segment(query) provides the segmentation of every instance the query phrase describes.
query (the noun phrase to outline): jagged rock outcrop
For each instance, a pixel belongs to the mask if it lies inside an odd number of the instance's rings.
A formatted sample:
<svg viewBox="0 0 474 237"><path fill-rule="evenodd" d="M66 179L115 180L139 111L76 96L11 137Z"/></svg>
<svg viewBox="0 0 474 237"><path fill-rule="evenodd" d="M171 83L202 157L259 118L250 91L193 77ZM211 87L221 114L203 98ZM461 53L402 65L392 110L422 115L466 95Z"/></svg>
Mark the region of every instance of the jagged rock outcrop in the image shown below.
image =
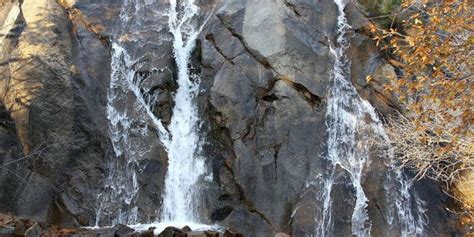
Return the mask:
<svg viewBox="0 0 474 237"><path fill-rule="evenodd" d="M203 125L201 131L207 163L212 172L212 182L203 182L202 217L206 222L218 223L246 236L272 236L285 233L297 236L313 233L321 206L316 199L323 187L316 182L328 163L323 157L326 150L326 100L333 62L329 48L335 44L337 8L332 0L309 1L301 0L220 0L216 1L200 1L202 29L192 60L192 71L201 75L201 87L198 104ZM140 24L117 26L122 6L121 1L44 0L0 1L0 139L0 191L0 212L7 211L41 222L75 226L95 224L98 196L102 191L107 173L107 161L116 158L108 134L106 107L111 68L110 50L112 41L121 41L135 62L133 66L141 77L147 78L140 86L141 91L158 95L154 113L166 124L170 121L176 77L172 48L172 36L168 31L166 13L155 11ZM364 35L365 17L355 5L350 4L345 11L353 28L350 49L352 81L362 97L368 99L381 114L391 113L397 106L396 99L383 91L384 81L366 82L366 76L370 74L394 75L394 68L386 63L371 40ZM152 134L146 138L136 134L137 143L149 149L140 159L138 206L140 222L156 221L159 212L167 162L166 154L157 137ZM386 205L382 196L386 194L382 181L387 167L374 156L372 168L366 172L364 187L367 191L374 235L381 236L389 234L380 206ZM449 201L432 182L416 184L416 189L426 204L428 220L436 225L426 234L455 234L454 217L441 207ZM348 175L341 170L336 178L333 196L337 214L338 236L349 236L354 192L348 182ZM144 1L144 9L127 9L124 14L144 13L148 4L159 4L152 9L166 9L167 3ZM135 124L131 126L151 126L147 124ZM111 221L104 219L102 225Z"/></svg>

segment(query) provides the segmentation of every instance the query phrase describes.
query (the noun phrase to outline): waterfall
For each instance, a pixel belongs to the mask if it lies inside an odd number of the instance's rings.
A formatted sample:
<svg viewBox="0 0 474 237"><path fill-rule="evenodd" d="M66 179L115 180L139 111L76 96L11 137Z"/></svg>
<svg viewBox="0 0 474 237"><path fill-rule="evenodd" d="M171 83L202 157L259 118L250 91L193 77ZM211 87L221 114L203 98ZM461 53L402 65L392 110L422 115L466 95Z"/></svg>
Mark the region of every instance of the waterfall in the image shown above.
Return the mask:
<svg viewBox="0 0 474 237"><path fill-rule="evenodd" d="M356 236L371 236L371 222L367 211L368 201L362 186L362 178L364 169L370 165L369 154L369 142L373 135L378 139L388 139L381 123L373 107L365 100L361 99L350 80L350 68L351 60L345 55L350 46L348 35L351 27L348 23L344 10L346 5L345 0L335 0L338 9L337 26L337 46L331 46L330 51L334 59L334 64L332 72L332 83L329 93L326 116L328 129L328 149L327 158L330 162L330 171L324 181L324 188L322 196L322 206L321 220L316 229L316 236L331 236L333 225L331 193L333 189L335 174L338 167L342 169L349 174L352 186L355 190L355 204L352 216L352 234ZM390 167L394 173L391 182L397 189L391 193L390 202L394 204L389 209L387 218L391 221L390 226L395 225L400 226L402 236L410 236L422 233L424 224L423 219L423 210L419 201L414 203L409 191L410 187L402 172ZM393 208L397 214L393 215ZM398 223L394 223L395 216Z"/></svg>
<svg viewBox="0 0 474 237"><path fill-rule="evenodd" d="M141 57L127 51L127 45L119 40L113 40L112 45L111 78L107 96L107 117L110 121L109 132L115 155L107 164L107 173L104 190L99 196L96 221L97 226L103 217L112 217L112 224L135 224L136 230L156 227L155 234L168 226L182 227L187 225L195 230L216 228L200 224L199 210L200 196L198 185L200 179L206 172L199 133L199 121L197 105L197 98L200 82L199 75L192 75L188 67L193 49L201 29L197 25L198 9L193 0L170 0L167 15L169 31L173 37L173 51L177 72L177 90L174 94L174 104L171 121L166 129L162 123L153 113L153 106L157 95L140 86L142 82L149 79L138 72L136 67ZM322 208L321 217L316 228L316 236L332 235L334 221L331 194L335 183L336 172L341 169L349 175L350 185L355 191L355 203L351 219L353 236L369 236L371 232L371 223L367 209L369 203L362 185L364 169L370 166L369 141L373 136L379 139L388 139L373 107L360 97L350 81L350 67L351 61L346 54L350 46L348 35L351 28L344 13L345 3L341 0L334 0L338 8L336 45L329 48L334 60L326 115L328 138L327 160L329 161L329 171L323 178ZM138 176L141 169L139 161L141 157L149 152L146 142L153 139L159 141L168 153L168 169L166 174L160 222L146 225L137 224L140 219L136 203L139 191ZM389 227L399 227L401 236L421 235L425 225L423 203L415 194L411 194L411 186L403 172L389 165L386 183L388 204L384 211ZM142 37L149 28L141 28L140 21L147 17L144 13L157 3L147 0L125 1L119 24L119 34L128 37ZM130 28L140 33L128 35ZM150 39L140 38L135 41L146 41Z"/></svg>
<svg viewBox="0 0 474 237"><path fill-rule="evenodd" d="M200 31L194 27L194 21L198 13L198 9L193 0L189 0L179 1L179 5L176 0L170 0L169 17L168 23L170 31L174 37L173 46L174 56L178 72L178 88L175 95L175 104L169 130L171 135L171 139L168 146L168 156L169 160L168 171L165 181L165 193L163 197L163 202L162 221L169 222L198 222L198 217L196 213L196 208L197 200L195 200L197 190L195 185L201 175L205 173L204 161L199 157L200 145L198 130L199 120L195 101L199 87L199 76L189 74L188 65L191 53L195 45L196 39Z"/></svg>
<svg viewBox="0 0 474 237"><path fill-rule="evenodd" d="M168 132L161 122L152 112L156 95L138 86L149 78L138 73L135 67L140 59L133 59L121 43L117 40L113 40L111 50L111 73L110 82L107 94L107 101L106 114L109 121L109 137L113 146L114 156L107 162L104 186L104 191L99 194L95 225L99 226L102 217L112 218L111 224L135 224L139 221L136 201L139 189L137 174L140 170L139 158L150 151L148 145L148 139L156 139L157 133L163 145L167 148L169 137ZM125 1L120 16L120 21L117 27L117 35L124 34L128 24L138 29L141 24L142 18L137 18L134 23L127 13L131 9L136 11L135 15L139 16L138 11L144 10L147 3Z"/></svg>
<svg viewBox="0 0 474 237"><path fill-rule="evenodd" d="M168 171L166 175L160 222L152 225L159 225L158 231L169 225L178 226L190 225L196 228L209 228L208 226L196 224L199 220L196 208L199 202L196 198L198 191L195 187L198 180L205 172L204 160L199 157L200 151L200 140L198 132L199 122L196 100L200 81L198 76L190 74L188 68L189 60L200 29L195 27L198 9L193 0L181 1L171 0L167 14L169 31L173 36L173 52L178 72L177 82L178 88L174 96L174 102L173 114L168 128L164 127L162 123L153 113L153 107L156 97L152 92L140 87L141 83L149 78L140 74L135 67L140 61L140 55L132 57L120 40L113 40L112 45L111 79L108 92L107 117L110 121L109 130L109 136L114 149L115 157L108 164L104 190L98 198L99 204L96 216L96 227L99 223L102 216L113 216L112 224L138 224L138 210L135 204L139 189L136 173L140 171L139 158L150 151L144 142L148 139L156 139L155 132L168 154ZM146 14L155 3L146 1L125 1L121 14L118 35L127 35L127 39L134 36L133 43L139 44L151 40L144 38L141 33L150 29L143 29ZM130 34L127 30L139 33Z"/></svg>
<svg viewBox="0 0 474 237"><path fill-rule="evenodd" d="M345 53L349 46L349 42L346 37L347 31L351 28L348 24L344 11L345 5L341 0L336 1L339 12L337 19L337 47L331 47L330 51L334 59L334 65L332 79L333 84L329 92L328 105L326 114L328 127L328 158L332 164L332 171L326 185L326 191L323 209L323 221L318 230L320 235L324 236L331 225L331 206L330 195L337 165L349 172L352 184L356 191L356 201L352 217L352 233L357 236L366 236L370 235L370 223L366 209L368 201L362 188L361 181L363 170L367 163L369 155L367 147L366 138L372 130L380 130L379 123L367 124L365 117L369 116L372 121L378 121L373 109L367 101L361 99L352 85L347 79L350 75L350 60L346 57Z"/></svg>
<svg viewBox="0 0 474 237"><path fill-rule="evenodd" d="M386 218L390 226L398 226L401 230L399 235L403 237L416 236L423 236L424 230L427 225L426 211L424 208L424 203L414 192L412 195L411 184L405 174L391 164L389 168L393 171L387 175L388 181L385 186L386 198L389 204L386 208L387 213ZM389 156L393 156L390 152L389 150ZM389 139L386 136L385 139Z"/></svg>

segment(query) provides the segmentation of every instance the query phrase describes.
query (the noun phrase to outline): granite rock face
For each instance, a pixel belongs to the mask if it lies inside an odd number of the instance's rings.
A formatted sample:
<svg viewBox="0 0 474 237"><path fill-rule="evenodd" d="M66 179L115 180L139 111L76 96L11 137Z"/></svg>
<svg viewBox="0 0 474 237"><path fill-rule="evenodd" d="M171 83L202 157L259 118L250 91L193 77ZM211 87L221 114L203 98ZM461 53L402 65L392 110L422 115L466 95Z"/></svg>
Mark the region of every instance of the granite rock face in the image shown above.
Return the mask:
<svg viewBox="0 0 474 237"><path fill-rule="evenodd" d="M219 221L225 226L236 229L251 236L270 236L280 232L301 236L315 232L315 222L321 221L316 213L320 212L323 204L316 200L324 187L322 183L309 185L324 173L328 164L324 157L326 150L326 109L327 93L334 61L330 53L330 47L335 45L337 8L333 1L225 1L219 4L202 32L201 40L203 100L211 102L202 109L203 117L210 116L209 154L219 186L220 196L211 195L210 208L212 221ZM347 55L352 59L351 70L351 80L361 96L369 101L381 115L393 113L397 106L397 102L392 95L384 93L383 86L387 81L366 82L366 75L377 74L395 76L394 68L384 60L372 41L363 32L368 21L355 5L349 4L345 10L351 26L351 47ZM388 231L389 226L378 206L386 206L384 182L387 169L382 160L374 155L372 163L365 173L363 185L369 199L368 212L373 224L372 233L377 236L395 234L398 230ZM350 225L355 196L346 172L339 169L332 195L335 220L334 236L351 236ZM428 223L438 223L440 215L450 220L450 214L441 209L444 201L427 196L442 197L435 184L423 184L414 189L426 202ZM450 224L439 224L430 234L451 233ZM256 217L261 219L261 223L256 225Z"/></svg>
<svg viewBox="0 0 474 237"><path fill-rule="evenodd" d="M2 172L2 190L12 190L0 209L14 212L21 216L26 216L43 221L70 223L87 223L93 206L85 201L94 198L94 191L98 189L97 183L88 181L89 177L100 180L101 160L105 152L101 148L108 140L99 132L91 118L92 113L88 111L76 93L78 70L73 63L74 59L74 47L69 20L64 10L56 1L10 1L12 8L2 8L2 15L9 15L3 25L12 27L3 39L1 61L2 84L0 91L2 98L1 104L5 108L15 125L16 136L22 151L17 157L2 157L2 164L10 163L5 169L11 172ZM20 175L15 178L10 177L12 173ZM3 181L3 179L15 179L10 182ZM83 204L76 207L75 202ZM76 193L73 197L67 194ZM72 219L71 213L77 217Z"/></svg>
<svg viewBox="0 0 474 237"><path fill-rule="evenodd" d="M109 160L116 159L108 132L109 122L106 115L107 94L111 72L111 40L115 38L125 41L136 39L118 33L116 24L123 3L116 1L103 1L37 0L31 1L1 1L0 17L2 28L0 36L2 41L0 55L2 123L3 147L1 161L4 166L1 175L1 189L10 191L2 194L0 211L13 212L19 216L53 224L72 225L89 225L95 223L99 195L103 192L105 178L108 172L107 164ZM162 94L155 111L164 121L171 116L171 89L163 92L163 88L173 88L173 60L169 40L162 40L162 35L167 35L167 28L141 37L165 42L163 48L151 42L131 50L137 55L144 55L138 69L142 73L154 77L155 84L143 85L144 88L153 88ZM166 169L166 155L156 138L142 138L147 142L143 145L151 151L140 159L141 174L138 181L141 187L137 202L140 207L140 217L144 220L154 220L159 205ZM172 68L159 74L152 72L152 68L164 65Z"/></svg>
<svg viewBox="0 0 474 237"><path fill-rule="evenodd" d="M222 225L247 236L304 235L313 233L321 205L315 198L323 187L307 184L324 172L328 162L323 158L326 151L326 101L333 63L330 48L335 43L337 7L332 0L309 1L305 0L216 0L198 1L201 11L200 22L205 23L198 40L191 64L193 72L201 75L201 87L198 102L202 123L201 131L208 168L212 170L212 182L202 182L202 221ZM106 107L111 68L111 41L121 41L136 62L134 66L137 72L149 78L139 89L158 95L153 113L167 125L172 115L173 94L176 89L176 72L172 54L172 36L168 31L166 15L141 9L127 9L125 14L142 11L148 14L139 25L116 26L122 7L121 1L103 0L0 0L0 166L0 212L12 212L19 216L41 222L66 226L93 225L96 217L97 197L103 190L108 161L116 158L108 134ZM351 80L361 96L366 99L382 114L390 114L397 105L395 98L383 92L384 81L365 82L368 74L395 75L394 68L384 60L373 43L362 31L367 21L356 5L349 4L346 10L351 26ZM157 219L167 166L166 153L155 136L138 138L151 151L140 158L138 206L140 222L149 222ZM455 234L454 217L442 208L448 201L435 184L426 182L415 185L415 190L425 202L430 227L427 234ZM368 210L374 235L385 236L387 225L379 208L387 204L382 197L386 192L381 181L387 168L376 156L364 179L369 201ZM340 170L337 177L333 197L338 217L336 223L339 236L350 235L351 206L354 200L352 187L348 183L349 175ZM158 1L154 9L166 9L168 1Z"/></svg>

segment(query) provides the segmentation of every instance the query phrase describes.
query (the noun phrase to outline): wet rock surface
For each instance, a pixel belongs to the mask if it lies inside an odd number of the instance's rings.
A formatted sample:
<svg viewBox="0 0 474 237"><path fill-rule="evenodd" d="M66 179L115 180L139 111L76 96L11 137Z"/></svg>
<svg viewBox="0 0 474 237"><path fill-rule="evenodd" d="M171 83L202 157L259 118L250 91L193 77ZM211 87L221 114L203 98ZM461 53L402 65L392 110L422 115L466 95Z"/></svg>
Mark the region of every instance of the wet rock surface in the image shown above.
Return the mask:
<svg viewBox="0 0 474 237"><path fill-rule="evenodd" d="M323 204L316 199L322 195L323 183L318 183L318 177L325 172L328 163L324 158L326 150L326 99L333 59L329 52L330 46L334 47L337 9L333 1L319 1L313 4L306 1L225 1L216 8L201 36L203 100L211 102L201 109L210 119L210 144L207 148L215 174L214 180L219 183L217 199L212 193L209 209L213 221L220 221L223 225L240 231L250 236L272 236L279 232L300 236L314 232ZM393 113L398 101L383 91L383 86L387 81L366 82L366 76L375 73L390 76L395 74L393 67L384 60L371 40L363 34L363 28L367 22L356 6L350 4L346 9L351 26L351 48L348 53L351 60L352 81L361 96L369 101L382 114ZM390 228L396 233L398 228L387 223L379 207L388 205L385 198L384 175L387 168L381 158L374 156L375 160L366 173L363 186L370 198L368 208L369 218L373 220L372 231L376 236L391 235L386 230ZM335 220L335 236L351 236L350 225L355 194L351 187L349 174L341 169L338 173L332 196ZM437 223L444 219L455 218L452 214L446 212L437 200L423 196L428 223ZM451 233L453 225L439 223L436 230L426 229L430 234ZM441 195L435 186L422 190L415 188L415 192L431 193L435 196Z"/></svg>
<svg viewBox="0 0 474 237"><path fill-rule="evenodd" d="M331 0L312 1L296 0L274 1L200 0L203 26L192 61L193 71L201 75L201 87L198 104L203 124L201 128L207 165L212 172L211 181L202 181L202 219L223 226L247 236L301 236L314 231L317 212L322 204L315 200L323 186L308 186L308 181L324 172L328 162L323 158L326 151L326 100L333 60L329 50L334 43L337 12L336 5ZM33 236L40 231L39 225L59 225L71 235L137 235L130 228L123 226L99 230L67 230L63 228L95 224L97 197L101 192L107 171L106 161L115 158L108 134L108 123L106 115L107 92L110 78L110 44L112 39L121 41L136 60L137 77L146 78L140 86L141 91L158 95L154 112L166 125L172 116L173 94L176 88L171 36L168 32L166 15L153 15L141 25L129 25L119 34L115 30L122 3L110 0L44 0L0 1L0 149L0 211L13 213L40 223L18 224L18 231ZM367 99L382 114L390 114L397 105L395 99L383 91L384 81L365 82L368 74L394 75L394 68L382 59L373 42L362 33L366 19L355 6L349 5L346 11L353 29L350 49L352 81L362 97ZM157 220L167 165L166 153L154 135L140 141L151 151L140 159L138 204L141 223ZM456 233L454 216L442 207L450 200L442 194L435 183L416 184L415 189L424 201L428 221L427 235L448 235ZM367 170L364 184L369 200L368 212L373 222L373 234L379 236L389 235L384 230L388 225L379 208L385 205L383 181L386 167L379 159ZM354 191L347 185L348 174L340 171L333 199L339 204L337 225L338 235L350 235L350 214ZM231 233L197 232L168 227L160 236L242 236ZM0 229L11 234L17 230L17 226ZM158 1L160 10L167 7L166 1ZM142 232L138 235L149 236L154 234Z"/></svg>
<svg viewBox="0 0 474 237"><path fill-rule="evenodd" d="M149 230L136 230L125 225L117 225L112 227L92 228L67 228L56 226L46 226L28 219L20 219L17 217L10 214L0 214L0 236L8 237L19 236L31 237L46 236L65 236L78 237L97 236L140 237L151 237L155 236L162 237L243 237L243 235L229 230L216 231L208 230L193 230L187 226L181 229L171 226L166 228L160 233L154 235L154 228L150 228Z"/></svg>
<svg viewBox="0 0 474 237"><path fill-rule="evenodd" d="M173 227L168 227L159 234L158 237L242 237L243 235L226 230L222 232L214 231L194 231L189 228L188 226L185 227L181 229Z"/></svg>
<svg viewBox="0 0 474 237"><path fill-rule="evenodd" d="M2 133L0 164L4 165L0 174L0 188L7 192L1 192L0 211L9 211L41 222L71 226L94 224L98 202L97 197L102 192L104 179L107 173L107 160L116 159L108 134L108 121L106 115L107 92L110 78L110 39L115 36L113 32L122 4L117 1L17 1L1 1L0 22L2 26L0 60L1 85L0 90L1 98ZM147 137L145 147L151 151L140 162L143 174L139 181L142 187L138 204L143 207L140 214L143 219L152 219L156 217L165 175L166 155L155 139ZM160 62L147 62L151 59L166 57L161 64L172 66L171 46L159 51L160 57L152 55L158 51L155 45L136 48L145 51L154 49L140 67L140 72L154 78L155 84L144 85L145 88L154 88L158 91L173 86L171 69L158 75L149 65L159 66ZM164 120L171 115L170 96L163 95L156 107Z"/></svg>
<svg viewBox="0 0 474 237"><path fill-rule="evenodd" d="M14 215L8 214L0 214L0 236L26 236L30 237L37 236L41 236L44 232L42 228L39 224L34 221L26 219L20 219Z"/></svg>

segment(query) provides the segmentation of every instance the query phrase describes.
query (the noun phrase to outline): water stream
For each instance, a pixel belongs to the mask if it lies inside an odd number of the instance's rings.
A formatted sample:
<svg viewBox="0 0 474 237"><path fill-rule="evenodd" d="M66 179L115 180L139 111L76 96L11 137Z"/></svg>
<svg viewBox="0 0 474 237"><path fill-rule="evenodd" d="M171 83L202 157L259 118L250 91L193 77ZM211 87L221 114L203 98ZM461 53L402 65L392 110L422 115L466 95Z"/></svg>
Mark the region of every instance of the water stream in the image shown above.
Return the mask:
<svg viewBox="0 0 474 237"><path fill-rule="evenodd" d="M334 218L332 214L332 205L331 194L335 180L335 176L338 166L350 175L351 186L355 189L355 204L352 214L352 234L356 236L370 236L372 224L367 211L368 201L362 185L364 170L370 166L369 153L369 141L374 137L378 139L388 139L381 123L373 107L365 100L361 98L350 81L350 70L351 60L347 57L346 53L350 46L349 38L351 27L348 23L344 10L347 3L343 0L334 0L338 8L336 46L331 46L330 51L334 59L334 64L332 78L332 84L329 93L326 117L328 128L328 149L327 158L330 162L330 172L325 178L322 199L323 206L321 216L321 222L316 225L316 236L332 236ZM400 227L402 236L411 236L422 233L424 225L422 203L410 195L410 186L401 171L392 171L390 185L396 189L392 191L388 190L390 202L394 204L387 211L387 218L391 227Z"/></svg>
<svg viewBox="0 0 474 237"><path fill-rule="evenodd" d="M171 0L167 12L162 13L168 17L168 24L169 30L173 37L173 52L178 74L177 80L178 88L174 95L174 103L173 114L169 125L167 129L153 113L153 106L157 95L150 91L146 91L139 85L149 78L141 75L136 68L141 59L140 55L131 56L123 42L117 38L112 44L112 59L111 66L112 72L108 94L107 117L110 121L109 134L114 150L115 156L108 164L104 190L98 197L99 205L96 216L96 226L100 225L101 217L112 217L112 226L119 223L133 225L140 228L136 201L139 189L137 179L137 174L140 170L139 158L150 151L147 145L147 139L156 139L156 133L168 154L168 169L165 180L165 188L161 213L160 222L151 225L160 226L181 226L188 225L200 228L204 225L194 224L200 221L195 209L198 205L196 182L205 172L204 160L200 158L200 140L198 132L199 121L196 100L200 81L198 75L190 75L188 67L190 56L200 29L196 27L196 19L198 12L198 8L192 0L181 1ZM120 36L126 36L128 44L133 43L136 47L151 39L143 38L143 32L151 30L143 27L150 25L145 23L148 12L159 12L154 10L157 3L138 0L125 0L116 34Z"/></svg>
<svg viewBox="0 0 474 237"><path fill-rule="evenodd" d="M174 56L178 72L178 88L174 97L175 104L172 118L169 128L171 139L167 147L169 160L168 171L165 182L165 193L163 197L163 202L162 221L167 222L198 222L199 218L196 212L196 207L199 201L195 199L197 190L195 185L198 180L205 172L204 160L199 157L200 145L198 130L199 120L196 104L196 98L199 87L199 77L196 75L190 75L188 65L191 53L194 48L196 39L199 33L199 29L195 25L195 19L198 13L198 9L193 0L186 0L177 2L177 0L171 0L170 3L168 24L171 32L174 36L173 47Z"/></svg>
<svg viewBox="0 0 474 237"><path fill-rule="evenodd" d="M169 136L168 132L161 122L152 112L156 95L140 88L139 84L148 78L139 74L135 68L136 63L140 60L131 57L120 41L112 42L111 59L111 75L107 98L107 117L109 121L109 137L112 143L115 155L107 164L107 173L104 190L98 198L99 204L96 216L96 226L99 225L102 217L111 217L113 224L135 224L138 220L138 210L135 203L139 189L136 173L140 171L139 159L150 151L148 139L156 139L157 133L164 146L168 144ZM126 25L130 24L131 19L127 15L127 11L131 6L138 10L141 8L135 6L136 2L130 2L126 1L122 9L120 29L127 29Z"/></svg>
<svg viewBox="0 0 474 237"><path fill-rule="evenodd" d="M122 41L116 39L112 44L112 74L108 93L107 116L110 122L109 132L115 156L108 164L104 190L99 196L96 220L97 227L103 219L112 217L112 224L126 224L131 225L138 230L156 226L155 233L159 233L164 227L171 226L182 227L187 225L194 229L215 229L216 227L200 224L199 207L200 203L198 183L207 171L201 153L197 99L200 81L199 75L192 75L189 70L190 58L200 31L197 19L199 10L193 0L170 0L169 7L164 13L168 20L169 31L173 37L173 54L176 65L178 87L174 95L174 104L171 121L167 127L153 114L153 106L157 95L140 87L140 83L148 79L141 76L135 68L140 59L140 55L131 55ZM351 60L345 55L350 46L349 39L351 29L344 12L346 4L343 0L334 0L338 7L337 30L337 43L329 49L334 59L332 83L329 93L326 117L328 128L328 148L327 159L330 163L328 173L324 178L321 215L315 231L315 236L332 236L334 220L331 194L335 183L336 172L342 168L350 177L350 185L355 191L355 203L351 219L352 234L356 236L370 236L372 225L367 209L368 199L362 186L364 170L370 166L369 151L369 141L373 135L379 139L388 139L381 123L373 107L360 97L350 81L350 70ZM136 203L139 191L137 176L141 170L139 159L149 151L148 140L157 138L168 154L168 166L165 182L162 207L158 222L149 224L139 224L140 219ZM425 226L423 204L411 191L410 184L402 171L395 170L386 176L387 197L386 218L391 227L400 229L400 236L422 235ZM150 21L150 17L145 15L156 2L145 0L125 0L118 27L119 31L118 35L126 35L132 27L139 34L150 29L142 27L141 21Z"/></svg>

